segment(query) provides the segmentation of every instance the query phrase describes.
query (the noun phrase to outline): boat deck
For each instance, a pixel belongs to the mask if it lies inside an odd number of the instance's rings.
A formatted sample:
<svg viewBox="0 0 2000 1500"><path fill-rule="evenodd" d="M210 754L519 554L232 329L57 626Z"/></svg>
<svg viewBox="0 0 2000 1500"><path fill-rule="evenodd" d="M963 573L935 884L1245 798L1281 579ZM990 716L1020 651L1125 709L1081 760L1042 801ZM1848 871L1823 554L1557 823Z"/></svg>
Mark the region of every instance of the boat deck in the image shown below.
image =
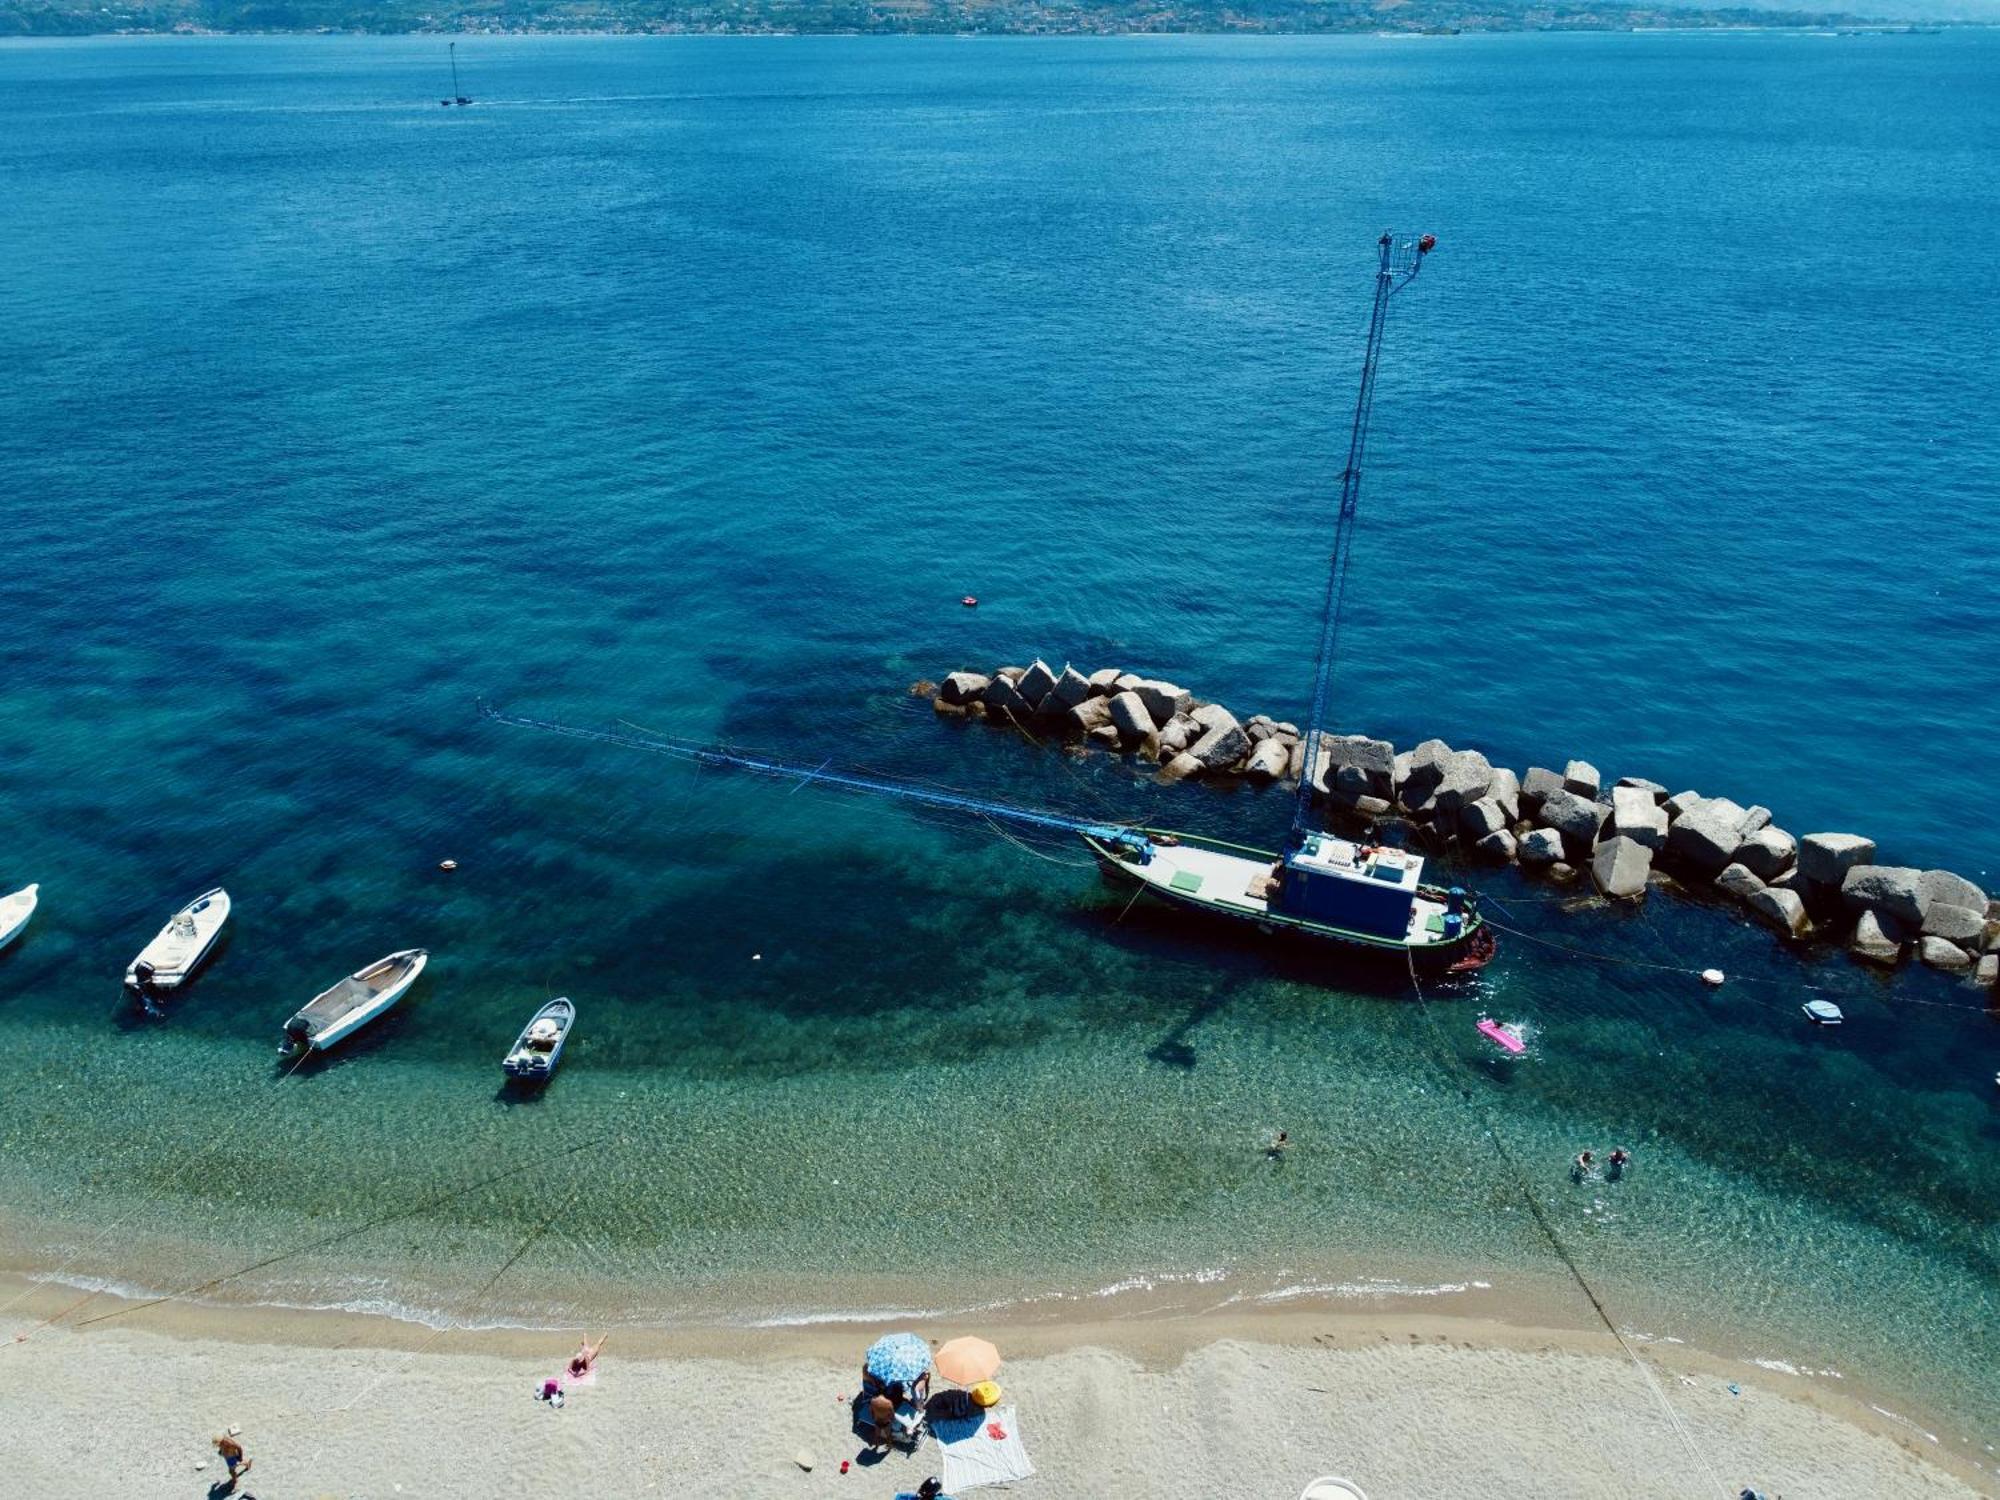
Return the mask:
<svg viewBox="0 0 2000 1500"><path fill-rule="evenodd" d="M1267 915L1296 921L1272 909L1266 893L1279 866L1276 858L1260 859L1185 842L1177 845L1156 845L1150 864L1124 866L1135 878L1171 894L1254 917ZM1411 926L1406 940L1414 947L1444 943L1446 904L1420 894L1414 899Z"/></svg>
<svg viewBox="0 0 2000 1500"><path fill-rule="evenodd" d="M382 964L344 979L311 1001L297 1013L294 1020L303 1019L316 1030L347 1015L359 1006L365 1005L403 980L408 975L408 964Z"/></svg>

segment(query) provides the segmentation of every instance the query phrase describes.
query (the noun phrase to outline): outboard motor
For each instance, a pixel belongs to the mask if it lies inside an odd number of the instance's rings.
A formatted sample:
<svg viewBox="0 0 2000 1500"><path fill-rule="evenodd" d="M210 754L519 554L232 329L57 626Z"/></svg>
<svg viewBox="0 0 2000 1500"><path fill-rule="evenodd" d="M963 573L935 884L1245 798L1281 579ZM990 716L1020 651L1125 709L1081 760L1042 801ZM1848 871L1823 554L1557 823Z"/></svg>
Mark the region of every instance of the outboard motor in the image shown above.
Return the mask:
<svg viewBox="0 0 2000 1500"><path fill-rule="evenodd" d="M150 987L156 973L155 967L150 961L140 960L134 964L132 975L132 986L143 995Z"/></svg>

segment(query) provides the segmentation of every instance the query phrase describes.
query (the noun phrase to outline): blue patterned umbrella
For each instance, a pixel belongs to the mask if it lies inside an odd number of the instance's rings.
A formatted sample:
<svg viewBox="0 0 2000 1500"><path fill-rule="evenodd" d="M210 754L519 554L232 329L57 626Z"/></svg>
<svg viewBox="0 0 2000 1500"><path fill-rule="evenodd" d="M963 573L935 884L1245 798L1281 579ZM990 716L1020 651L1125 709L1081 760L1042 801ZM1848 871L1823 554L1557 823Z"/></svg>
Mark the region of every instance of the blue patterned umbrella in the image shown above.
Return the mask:
<svg viewBox="0 0 2000 1500"><path fill-rule="evenodd" d="M865 1359L867 1373L884 1382L910 1384L931 1370L931 1356L927 1343L915 1333L904 1332L885 1335L869 1347Z"/></svg>

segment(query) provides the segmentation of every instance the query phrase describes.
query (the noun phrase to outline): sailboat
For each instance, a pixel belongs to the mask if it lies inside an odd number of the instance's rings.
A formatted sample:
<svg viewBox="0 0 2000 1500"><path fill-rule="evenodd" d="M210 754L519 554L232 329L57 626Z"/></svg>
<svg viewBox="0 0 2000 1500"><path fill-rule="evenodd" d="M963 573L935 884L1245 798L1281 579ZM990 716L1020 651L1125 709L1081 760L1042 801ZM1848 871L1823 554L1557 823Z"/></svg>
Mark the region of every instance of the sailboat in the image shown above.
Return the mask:
<svg viewBox="0 0 2000 1500"><path fill-rule="evenodd" d="M1330 688L1381 347L1391 299L1414 280L1437 241L1427 234L1400 241L1386 232L1380 237L1372 312L1341 490L1321 624L1311 711L1307 721L1302 774L1284 851L1268 851L1168 829L1080 819L937 789L784 762L634 730L596 729L500 712L482 703L480 712L502 724L662 754L688 762L871 793L1080 838L1108 876L1166 904L1275 935L1295 937L1358 954L1387 954L1425 972L1470 973L1486 965L1497 951L1494 935L1471 893L1425 882L1424 859L1413 851L1341 838L1317 825L1313 799L1329 713Z"/></svg>
<svg viewBox="0 0 2000 1500"><path fill-rule="evenodd" d="M442 107L470 106L475 101L463 94L457 73L455 55L455 42L451 42L449 48L450 60L453 84L453 96L439 100Z"/></svg>

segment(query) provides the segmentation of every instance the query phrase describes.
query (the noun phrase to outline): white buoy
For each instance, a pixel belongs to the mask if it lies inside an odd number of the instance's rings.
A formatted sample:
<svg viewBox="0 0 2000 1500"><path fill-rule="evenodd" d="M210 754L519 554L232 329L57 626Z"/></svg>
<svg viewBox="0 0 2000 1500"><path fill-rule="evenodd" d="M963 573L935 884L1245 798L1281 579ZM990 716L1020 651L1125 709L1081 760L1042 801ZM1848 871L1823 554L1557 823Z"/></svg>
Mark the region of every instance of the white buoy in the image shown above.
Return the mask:
<svg viewBox="0 0 2000 1500"><path fill-rule="evenodd" d="M1721 987L1725 982L1725 973L1718 968L1710 968L1702 971L1700 977L1703 983L1710 987Z"/></svg>
<svg viewBox="0 0 2000 1500"><path fill-rule="evenodd" d="M457 861L453 859L447 858L439 862L438 869L444 872L450 872L455 871L458 867Z"/></svg>
<svg viewBox="0 0 2000 1500"><path fill-rule="evenodd" d="M754 953L750 956L752 961L760 961L762 956L761 953Z"/></svg>

